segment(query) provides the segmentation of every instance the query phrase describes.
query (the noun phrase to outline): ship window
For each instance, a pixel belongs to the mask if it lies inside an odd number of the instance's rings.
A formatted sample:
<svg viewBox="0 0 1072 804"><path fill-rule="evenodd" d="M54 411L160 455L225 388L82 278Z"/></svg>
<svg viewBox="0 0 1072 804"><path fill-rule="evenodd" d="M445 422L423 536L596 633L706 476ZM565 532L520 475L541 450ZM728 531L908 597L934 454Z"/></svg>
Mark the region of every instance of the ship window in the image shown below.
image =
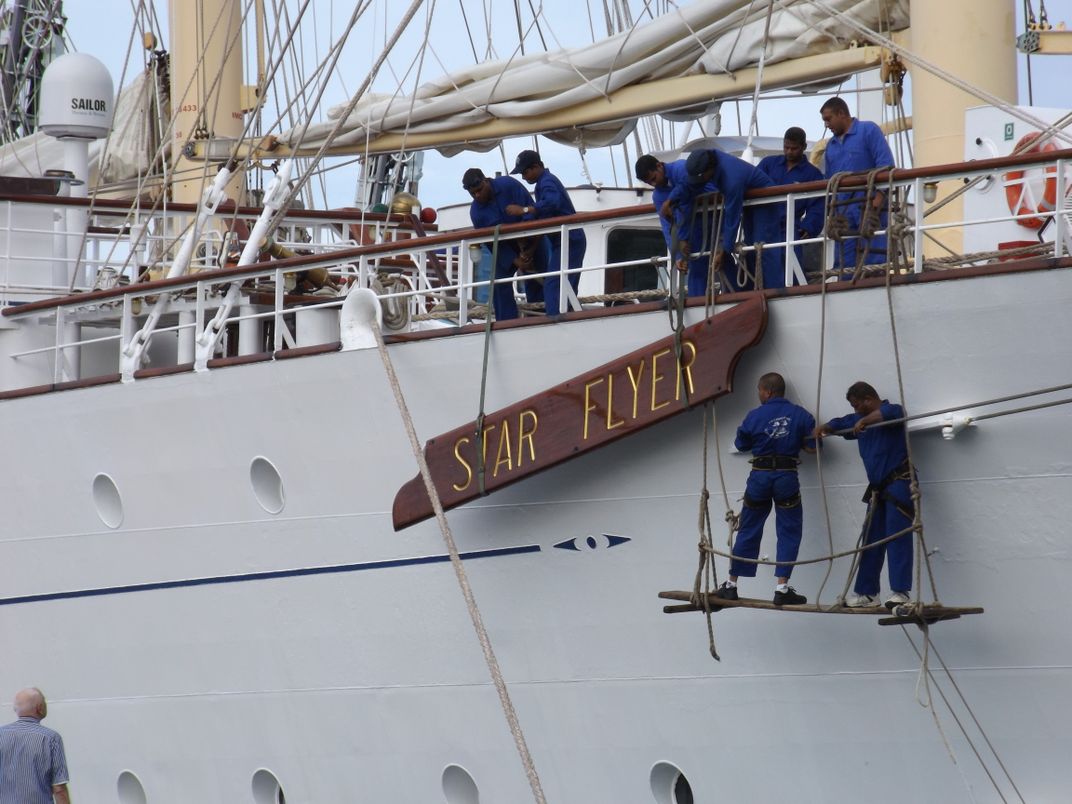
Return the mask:
<svg viewBox="0 0 1072 804"><path fill-rule="evenodd" d="M123 520L123 511L122 500L118 489L113 479L106 474L100 473L94 479L92 485L92 495L98 517L108 528L118 528Z"/></svg>
<svg viewBox="0 0 1072 804"><path fill-rule="evenodd" d="M479 791L473 778L465 769L457 765L448 765L444 770L442 778L442 784L444 795L448 804L479 804Z"/></svg>
<svg viewBox="0 0 1072 804"><path fill-rule="evenodd" d="M147 798L143 787L137 776L132 771L123 771L119 776L117 780L117 792L119 804L147 804Z"/></svg>
<svg viewBox="0 0 1072 804"><path fill-rule="evenodd" d="M267 459L263 457L257 457L251 462L250 473L250 479L254 494L258 502L265 511L271 514L277 514L282 511L285 503L284 489L282 479L276 467Z"/></svg>
<svg viewBox="0 0 1072 804"><path fill-rule="evenodd" d="M612 263L639 260L649 260L653 257L665 257L667 253L666 245L661 229L621 228L610 230L607 239L607 262ZM659 287L659 271L655 266L648 264L608 270L605 273L605 293L626 293L641 290L655 289Z"/></svg>
<svg viewBox="0 0 1072 804"><path fill-rule="evenodd" d="M652 768L650 781L652 793L656 804L695 804L695 800L690 783L680 769L670 762L659 762Z"/></svg>
<svg viewBox="0 0 1072 804"><path fill-rule="evenodd" d="M255 804L286 804L286 798L282 787L278 779L271 771L262 768L256 771L252 778L252 793Z"/></svg>

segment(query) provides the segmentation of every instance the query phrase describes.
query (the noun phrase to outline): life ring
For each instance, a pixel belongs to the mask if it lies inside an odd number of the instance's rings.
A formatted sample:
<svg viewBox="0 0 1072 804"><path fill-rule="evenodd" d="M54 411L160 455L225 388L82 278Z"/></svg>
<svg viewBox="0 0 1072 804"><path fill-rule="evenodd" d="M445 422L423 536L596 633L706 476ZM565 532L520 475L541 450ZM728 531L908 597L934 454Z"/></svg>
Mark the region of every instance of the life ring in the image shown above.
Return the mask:
<svg viewBox="0 0 1072 804"><path fill-rule="evenodd" d="M1021 169L1007 171L1004 175L1005 192L1009 210L1019 217L1016 222L1027 228L1037 230L1042 228L1056 208L1057 194L1056 166L1045 167L1045 179L1042 197L1036 204L1033 192L1025 178L1025 170ZM1040 143L1041 133L1033 132L1022 137L1015 146L1014 153L1026 155L1057 151L1057 147L1050 139Z"/></svg>

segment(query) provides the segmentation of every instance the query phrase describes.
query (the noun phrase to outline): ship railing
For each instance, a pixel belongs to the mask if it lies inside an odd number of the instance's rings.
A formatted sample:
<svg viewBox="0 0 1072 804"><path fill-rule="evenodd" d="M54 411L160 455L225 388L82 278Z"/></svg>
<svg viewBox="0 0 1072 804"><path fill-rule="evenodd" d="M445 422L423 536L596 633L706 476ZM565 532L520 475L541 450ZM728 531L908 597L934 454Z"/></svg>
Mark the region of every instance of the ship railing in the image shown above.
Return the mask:
<svg viewBox="0 0 1072 804"><path fill-rule="evenodd" d="M29 195L0 197L0 305L102 288L102 272L107 284L166 276L169 259L197 211L193 204L168 204L159 208L115 200ZM276 241L295 249L312 251L337 249L417 234L408 215L365 213L356 210L320 211L292 210L276 234ZM227 249L237 238L235 221L250 222L261 212L258 208L225 209L221 208L203 233L189 270L210 270L221 266ZM89 224L80 229L71 228L71 223L80 219ZM86 213L85 217L63 214L72 210Z"/></svg>
<svg viewBox="0 0 1072 804"><path fill-rule="evenodd" d="M1044 243L1052 256L1061 257L1072 253L1072 205L1069 201L1072 149L920 168L879 171L874 177L874 186L885 193L892 189L899 205L903 223L894 233L904 239L901 245L902 261L912 273L922 273L927 267L925 243L946 230L970 232L976 228L1020 223L1025 224L1009 233L1009 237ZM817 181L751 191L744 202L746 209L782 202L787 206L785 239L762 244L764 248L782 248L785 253L785 287L809 282L798 261L795 246L822 244L822 275L834 279L835 252L841 244L824 237L798 238L793 230L798 206L810 199L827 198L827 182ZM932 210L946 205L936 192L939 182L959 181L962 188L955 193L962 196L977 186L1003 197L1005 188L1021 186L1032 181L1029 175L1009 180L1007 173L1025 174L1032 171L1037 173L1043 188L1034 192L1030 189L1015 210L1003 203L996 212L928 220ZM868 179L862 175L844 179L840 185L841 192L859 192L866 187ZM1005 244L994 242L994 248L983 251L976 262L990 262ZM756 252L755 245L740 244L740 252L747 254ZM877 228L875 236L891 235L890 228ZM1043 231L1053 225L1052 240L1043 239Z"/></svg>
<svg viewBox="0 0 1072 804"><path fill-rule="evenodd" d="M101 346L119 350L118 371L126 381L174 367L212 368L215 354L199 354L199 347L212 339L213 312L222 308L226 295L236 289L240 301L215 328L236 329L238 357L316 346L339 340L339 311L345 300L344 295L320 297L288 293L288 278L324 268L346 287L374 287L374 280L391 276L402 277L401 288L381 293L384 306L403 306L411 316L424 312L429 301L454 303L446 315L463 324L473 314L488 316L486 309L474 309L474 298L489 282L474 279L471 246L494 246L513 238L534 236L554 231L567 236L571 226L651 222L650 205L630 209L588 214L583 222L515 225L498 231L490 229L443 234L357 246L343 246L279 260L95 290L8 307L3 313L9 321L52 315L56 342L9 354L16 362L52 355L50 381L58 383L79 379L82 362L117 364L100 356ZM651 260L630 260L606 265L588 266L580 270L600 271L640 264L651 264ZM137 346L151 343L160 348L152 350L152 370L140 364ZM152 312L166 300L166 313L153 317ZM433 260L439 260L441 271L431 270ZM95 333L93 337L82 337L87 328ZM219 248L218 237L208 240ZM495 283L513 283L513 277Z"/></svg>
<svg viewBox="0 0 1072 804"><path fill-rule="evenodd" d="M43 355L48 364L36 376L47 371L53 383L79 379L82 363L115 367L125 380L184 367L206 370L226 359L266 356L339 342L339 313L348 287L375 287L377 281L393 280L381 294L384 310L404 311L409 320L427 315L430 304L440 305L445 322L423 322L411 327L455 326L490 314L475 303L490 282L475 275L474 247L492 248L512 238L558 233L565 243L572 228L584 227L589 234L623 225L652 227L657 224L650 204L544 221L360 244L351 229L361 216L314 212L288 215L280 232L305 231L280 242L311 253L237 268L212 268L227 244L218 231L203 241L202 272L172 278L91 290L53 299L38 299L4 309L7 321L43 316L55 329L54 342L7 355L25 367ZM1055 256L1067 251L1069 218L1064 172L1071 152L1057 152L1057 160L1019 157L921 170L894 171L892 186L907 199L925 199L927 185L941 179L958 178L968 182L1016 165L1054 166L1060 191L1051 218L1056 221ZM923 237L940 229L1020 220L1031 215L1010 212L969 221L913 222L905 230L913 240L912 270L923 271ZM142 217L125 226L104 226L117 212L107 209L96 211L85 240L97 237L136 242L139 228L163 232L172 223L155 224ZM344 287L341 295L319 297L288 292L287 279L314 269L324 269ZM826 194L825 182L785 189L771 188L751 194L745 204L787 203L787 207ZM221 354L197 349L211 337L214 314L233 290L239 301L216 325L226 331L227 349ZM652 264L652 260L594 261L579 269L567 269L564 249L559 274L601 272L641 264ZM124 359L138 336L151 344L152 368ZM834 243L817 238L794 239L787 234L784 246L823 241L825 265L832 265ZM579 309L581 303L564 280L560 309ZM145 330L150 310L163 298L168 299L168 312ZM656 258L663 294L667 288L666 254ZM787 285L802 283L799 266L787 264ZM194 211L170 209L177 229ZM890 176L879 174L878 187L889 188ZM497 279L495 283L515 283L530 276ZM842 188L862 186L863 180L848 179ZM43 287L26 284L28 295ZM535 276L553 276L555 266Z"/></svg>

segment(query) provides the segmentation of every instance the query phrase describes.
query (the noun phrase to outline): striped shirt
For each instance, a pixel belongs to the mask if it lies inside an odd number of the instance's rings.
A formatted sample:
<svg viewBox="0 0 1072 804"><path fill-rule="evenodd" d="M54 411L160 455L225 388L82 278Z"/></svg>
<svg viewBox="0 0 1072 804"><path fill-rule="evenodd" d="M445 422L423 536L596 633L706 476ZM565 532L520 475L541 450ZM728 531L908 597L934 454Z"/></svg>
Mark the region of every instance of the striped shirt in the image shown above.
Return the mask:
<svg viewBox="0 0 1072 804"><path fill-rule="evenodd" d="M53 804L52 786L68 783L69 779L62 739L57 732L41 725L37 718L23 717L0 728L0 804Z"/></svg>

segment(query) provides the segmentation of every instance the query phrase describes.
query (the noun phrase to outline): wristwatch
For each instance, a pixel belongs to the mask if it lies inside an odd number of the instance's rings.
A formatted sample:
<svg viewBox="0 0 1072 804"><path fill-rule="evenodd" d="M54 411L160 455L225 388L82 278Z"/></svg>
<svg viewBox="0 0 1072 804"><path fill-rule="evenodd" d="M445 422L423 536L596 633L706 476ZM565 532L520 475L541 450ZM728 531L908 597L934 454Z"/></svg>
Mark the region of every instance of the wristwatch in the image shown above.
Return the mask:
<svg viewBox="0 0 1072 804"><path fill-rule="evenodd" d="M523 208L523 214L528 214L532 211L534 211L532 207L527 206Z"/></svg>

